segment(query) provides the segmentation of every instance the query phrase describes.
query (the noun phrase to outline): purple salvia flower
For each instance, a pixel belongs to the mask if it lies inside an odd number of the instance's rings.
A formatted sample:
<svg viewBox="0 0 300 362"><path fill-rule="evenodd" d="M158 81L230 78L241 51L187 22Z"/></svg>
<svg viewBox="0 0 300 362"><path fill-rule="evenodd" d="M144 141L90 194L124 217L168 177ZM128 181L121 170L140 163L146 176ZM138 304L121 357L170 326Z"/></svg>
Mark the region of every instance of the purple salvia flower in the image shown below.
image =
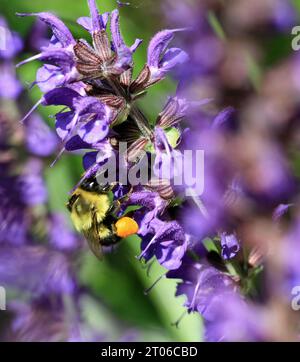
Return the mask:
<svg viewBox="0 0 300 362"><path fill-rule="evenodd" d="M91 169L91 167L93 168L93 172L95 172L102 165L112 156L114 151L110 142L107 139L100 142L102 143L98 143L92 146L97 150L90 152L86 153L83 157L83 165L85 170Z"/></svg>
<svg viewBox="0 0 300 362"><path fill-rule="evenodd" d="M239 251L240 249L240 244L235 234L228 234L224 232L220 234L221 241L221 245L222 249L221 254L224 260L226 260L234 258Z"/></svg>
<svg viewBox="0 0 300 362"><path fill-rule="evenodd" d="M179 282L177 289L176 296L185 295L187 299L185 305L189 312L197 311L206 319L212 319L212 314L209 309L211 304L215 297L234 290L234 283L228 276L211 266L197 262L194 262L187 258L186 257L180 268L168 272L167 275L168 278L182 279L182 282Z"/></svg>
<svg viewBox="0 0 300 362"><path fill-rule="evenodd" d="M118 54L124 47L127 48L127 47L125 43L120 30L119 17L119 11L116 9L112 11L111 16L111 28L112 40L114 49ZM129 48L132 54L135 51L142 42L142 40L140 39L136 39L133 45Z"/></svg>
<svg viewBox="0 0 300 362"><path fill-rule="evenodd" d="M290 30L293 26L297 25L297 18L295 6L290 1L280 0L276 0L272 10L272 15L271 13L273 23L279 30L284 31L290 31Z"/></svg>
<svg viewBox="0 0 300 362"><path fill-rule="evenodd" d="M187 239L181 226L175 221L165 222L155 218L148 225L147 233L143 235L139 233L142 238L142 242L141 246L142 252L138 258L143 258L148 261L154 256L156 257L159 263L167 269L171 270L179 268L182 261L181 261L187 249Z"/></svg>
<svg viewBox="0 0 300 362"><path fill-rule="evenodd" d="M46 92L72 81L76 81L79 77L78 73L75 67L75 61L74 56L71 51L59 48L57 49L50 48L37 55L30 58L20 63L16 66L20 66L31 61L39 59L47 63L38 69L36 80L36 84L38 85L42 92Z"/></svg>
<svg viewBox="0 0 300 362"><path fill-rule="evenodd" d="M19 300L10 302L8 306L10 311L13 313L13 319L10 325L6 330L3 336L1 336L3 341L26 342L57 342L68 341L71 336L74 338L72 331L75 321L69 321L66 317L66 309L64 308L63 301L59 298L52 299L44 297L34 300L30 304Z"/></svg>
<svg viewBox="0 0 300 362"><path fill-rule="evenodd" d="M90 10L92 26L92 31L95 32L105 29L105 27L100 14L99 13L95 0L88 0L88 5Z"/></svg>
<svg viewBox="0 0 300 362"><path fill-rule="evenodd" d="M44 157L50 156L54 153L58 146L58 139L54 132L44 122L39 115L34 114L26 121L25 128L25 134L26 146L29 152L37 156Z"/></svg>
<svg viewBox="0 0 300 362"><path fill-rule="evenodd" d="M209 318L205 320L205 340L211 342L235 342L266 341L267 332L264 323L264 311L254 305L248 304L238 293L227 292L215 296L211 301L209 308Z"/></svg>
<svg viewBox="0 0 300 362"><path fill-rule="evenodd" d="M45 22L51 29L54 35L58 41L59 41L63 48L67 48L75 44L75 41L72 34L62 21L52 14L50 13L45 12L42 12L38 13L18 13L16 14L22 17L27 16L34 16L38 17L41 21Z"/></svg>
<svg viewBox="0 0 300 362"><path fill-rule="evenodd" d="M9 99L17 99L21 92L22 92L23 88L20 82L16 77L15 67L13 65L6 62L7 63L1 64L0 65L0 98Z"/></svg>
<svg viewBox="0 0 300 362"><path fill-rule="evenodd" d="M194 109L202 106L208 104L212 100L209 98L203 99L200 101L189 101L181 96L175 95L177 96L169 97L162 111L159 115L156 121L156 125L163 128L167 128L173 126L175 126L185 118L188 114L190 112ZM176 91L179 93L179 90Z"/></svg>
<svg viewBox="0 0 300 362"><path fill-rule="evenodd" d="M18 186L18 177L10 177L2 175L0 183L0 243L7 243L12 244L19 245L23 244L27 242L27 235L29 224L25 214L26 206L22 200L22 196L20 194L20 189Z"/></svg>
<svg viewBox="0 0 300 362"><path fill-rule="evenodd" d="M6 287L14 287L21 290L30 291L32 297L36 296L67 293L73 293L75 290L75 284L73 275L70 269L69 263L65 256L61 253L47 249L42 246L22 246L22 248L13 246L3 246L0 251L0 276L1 284Z"/></svg>
<svg viewBox="0 0 300 362"><path fill-rule="evenodd" d="M58 250L65 251L73 251L77 249L80 245L79 239L77 235L73 232L67 222L65 215L60 213L52 214L49 220L49 241L51 246Z"/></svg>
<svg viewBox="0 0 300 362"><path fill-rule="evenodd" d="M179 177L182 171L183 157L181 152L172 148L164 132L160 127L155 127L155 144L156 156L154 164L154 174L160 179L172 179L175 177Z"/></svg>
<svg viewBox="0 0 300 362"><path fill-rule="evenodd" d="M18 66L20 66L31 61L39 59L47 63L39 69L37 73L36 84L38 84L40 88L44 93L58 86L61 86L69 82L78 80L79 75L76 69L73 48L76 43L71 33L61 20L49 13L44 13L17 14L21 16L37 16L42 21L46 23L52 30L54 37L52 38L48 47L42 49L41 53L19 63Z"/></svg>
<svg viewBox="0 0 300 362"><path fill-rule="evenodd" d="M287 213L289 209L292 205L293 204L279 204L275 209L272 216L274 221L278 221L279 220Z"/></svg>
<svg viewBox="0 0 300 362"><path fill-rule="evenodd" d="M4 44L3 49L0 49L0 59L5 60L10 60L12 59L22 50L23 46L23 42L20 36L16 33L11 31L8 27L6 20L2 17L0 17L0 26L3 33L0 35L4 38L3 42Z"/></svg>
<svg viewBox="0 0 300 362"><path fill-rule="evenodd" d="M23 43L20 37L15 33L10 31L4 18L0 17L0 27L2 31L1 35L1 39L3 43L0 52L0 98L11 99L16 99L20 94L23 88L16 76L15 68L12 62L13 57L23 49Z"/></svg>
<svg viewBox="0 0 300 362"><path fill-rule="evenodd" d="M235 109L232 107L227 107L217 114L215 118L213 119L212 124L212 128L219 129L225 125L225 126L228 124L235 112Z"/></svg>
<svg viewBox="0 0 300 362"><path fill-rule="evenodd" d="M175 221L163 221L158 218L164 211L167 206L168 202L160 197L157 192L143 190L139 191L133 192L128 201L128 205L140 205L142 208L134 213L134 218L139 224L139 230L138 234L142 239L141 247L142 251L139 257L149 261L154 255L161 265L170 270L178 268L181 264L181 260L186 252L188 240L181 226Z"/></svg>
<svg viewBox="0 0 300 362"><path fill-rule="evenodd" d="M36 52L48 47L49 46L48 31L48 27L46 23L38 19L37 19L35 23L33 25L30 31L28 38L28 46L30 50ZM56 40L58 44L59 44L57 40Z"/></svg>
<svg viewBox="0 0 300 362"><path fill-rule="evenodd" d="M281 260L280 260L283 264L283 283L275 286L281 288L280 292L282 293L284 297L291 297L291 292L293 288L300 285L300 250L299 246L300 234L300 218L299 214L297 214L294 221L291 226L287 233L283 238L282 243L279 251L281 256Z"/></svg>
<svg viewBox="0 0 300 362"><path fill-rule="evenodd" d="M128 203L130 205L140 205L144 208L141 210L142 214L141 220L143 219L140 226L140 233L145 234L148 232L149 225L152 220L161 213L163 212L167 205L167 201L161 198L158 193L147 190L143 190L139 191L136 191L131 194Z"/></svg>
<svg viewBox="0 0 300 362"><path fill-rule="evenodd" d="M83 28L91 33L93 32L93 26L91 17L80 17L79 19L78 17L77 23L83 27ZM106 29L109 18L109 14L108 12L98 16L102 17L100 21L103 26L104 29Z"/></svg>
<svg viewBox="0 0 300 362"><path fill-rule="evenodd" d="M84 97L75 91L69 88L58 88L47 93L43 98L43 105L64 105L70 108L72 111L57 114L56 130L64 145L68 149L89 148L89 145L94 145L101 141L107 136L109 129L110 112L109 108L102 104L97 98L91 97Z"/></svg>
<svg viewBox="0 0 300 362"><path fill-rule="evenodd" d="M181 64L187 61L188 57L186 53L180 49L176 48L172 48L167 50L168 45L173 38L175 32L183 30L181 29L174 29L172 30L164 30L156 34L149 43L147 61L147 65L149 66L151 74L151 81L155 81L164 78L165 74L170 70L177 64Z"/></svg>
<svg viewBox="0 0 300 362"><path fill-rule="evenodd" d="M43 177L42 172L43 166L41 161L37 159L32 159L27 162L21 175L19 176L17 186L18 186L21 199L26 205L31 206L43 204L47 201L48 195L45 183Z"/></svg>

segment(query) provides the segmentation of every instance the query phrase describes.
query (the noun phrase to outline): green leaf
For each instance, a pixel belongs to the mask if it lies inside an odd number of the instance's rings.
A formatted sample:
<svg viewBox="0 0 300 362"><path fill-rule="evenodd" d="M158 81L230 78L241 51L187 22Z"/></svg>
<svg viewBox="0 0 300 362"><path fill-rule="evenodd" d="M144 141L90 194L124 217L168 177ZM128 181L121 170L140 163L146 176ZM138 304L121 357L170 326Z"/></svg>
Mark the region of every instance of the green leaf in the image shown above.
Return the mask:
<svg viewBox="0 0 300 362"><path fill-rule="evenodd" d="M209 11L208 14L208 20L211 26L215 33L220 39L224 41L226 40L226 36L222 26L218 19L213 11Z"/></svg>

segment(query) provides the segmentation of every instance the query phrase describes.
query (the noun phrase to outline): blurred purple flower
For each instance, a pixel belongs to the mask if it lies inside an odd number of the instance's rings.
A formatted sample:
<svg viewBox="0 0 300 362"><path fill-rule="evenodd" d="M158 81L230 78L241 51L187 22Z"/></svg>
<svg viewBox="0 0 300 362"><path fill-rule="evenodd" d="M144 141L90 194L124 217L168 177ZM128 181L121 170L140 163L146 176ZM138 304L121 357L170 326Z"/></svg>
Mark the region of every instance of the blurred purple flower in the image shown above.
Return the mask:
<svg viewBox="0 0 300 362"><path fill-rule="evenodd" d="M209 309L209 318L205 320L205 340L212 342L253 342L266 341L266 332L264 326L263 312L259 308L244 301L239 294L230 292L217 295L211 301Z"/></svg>
<svg viewBox="0 0 300 362"><path fill-rule="evenodd" d="M0 64L0 98L9 99L17 99L21 92L22 92L23 88L20 82L16 77L16 73L13 64L11 64L7 62Z"/></svg>
<svg viewBox="0 0 300 362"><path fill-rule="evenodd" d="M285 30L289 32L293 26L297 25L297 19L296 10L294 6L290 0L276 0L273 9L273 13L272 15L274 24L279 30L283 31Z"/></svg>
<svg viewBox="0 0 300 362"><path fill-rule="evenodd" d="M22 173L19 177L18 181L18 185L21 200L28 206L32 206L42 204L47 201L48 195L45 183L42 175L43 169L43 165L41 161L37 159L32 159L27 162Z"/></svg>
<svg viewBox="0 0 300 362"><path fill-rule="evenodd" d="M22 291L27 291L31 297L45 295L71 293L75 292L76 286L74 276L71 271L69 262L63 253L52 251L42 246L22 246L22 247L6 245L2 245L0 252L0 281L3 286L16 289Z"/></svg>
<svg viewBox="0 0 300 362"><path fill-rule="evenodd" d="M17 245L23 244L27 241L28 221L25 211L26 206L20 194L20 189L18 186L18 177L7 177L1 177L0 184L0 243L9 243Z"/></svg>
<svg viewBox="0 0 300 362"><path fill-rule="evenodd" d="M287 296L292 298L291 293L293 288L300 285L300 250L299 246L300 234L300 219L299 215L297 215L283 239L280 251L281 255L281 261L283 269L283 278L282 283L277 285L276 288L281 288L281 292L285 297Z"/></svg>
<svg viewBox="0 0 300 362"><path fill-rule="evenodd" d="M49 220L49 242L51 246L58 250L67 251L73 251L78 248L80 244L78 236L74 232L67 223L65 215L60 213L52 214Z"/></svg>
<svg viewBox="0 0 300 362"><path fill-rule="evenodd" d="M33 114L27 120L25 125L26 139L26 144L28 151L37 156L46 157L52 155L58 147L58 139L55 134L44 122L39 115Z"/></svg>
<svg viewBox="0 0 300 362"><path fill-rule="evenodd" d="M0 25L2 33L1 34L1 44L3 44L3 47L0 47L0 59L5 60L12 60L23 48L23 42L21 38L16 32L12 32L8 27L8 25L5 19L1 16L0 19Z"/></svg>
<svg viewBox="0 0 300 362"><path fill-rule="evenodd" d="M281 204L277 206L273 213L273 219L274 221L278 221L282 216L286 214L289 209L292 205L290 204Z"/></svg>

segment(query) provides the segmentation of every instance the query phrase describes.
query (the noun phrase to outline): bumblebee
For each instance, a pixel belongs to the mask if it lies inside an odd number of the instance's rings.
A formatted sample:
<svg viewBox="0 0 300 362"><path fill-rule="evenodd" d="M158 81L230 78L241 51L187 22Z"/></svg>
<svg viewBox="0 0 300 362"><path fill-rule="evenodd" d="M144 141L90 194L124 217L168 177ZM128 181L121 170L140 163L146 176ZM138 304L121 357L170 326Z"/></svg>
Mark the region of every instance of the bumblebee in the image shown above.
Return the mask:
<svg viewBox="0 0 300 362"><path fill-rule="evenodd" d="M102 247L116 244L123 239L138 232L138 225L135 220L127 216L119 217L116 215L120 212L121 203L124 198L115 200L112 191L114 186L102 186L98 184L96 178L91 178L84 181L72 194L67 204L67 207L71 214L72 221L77 231L83 233L93 253L100 259L102 258Z"/></svg>

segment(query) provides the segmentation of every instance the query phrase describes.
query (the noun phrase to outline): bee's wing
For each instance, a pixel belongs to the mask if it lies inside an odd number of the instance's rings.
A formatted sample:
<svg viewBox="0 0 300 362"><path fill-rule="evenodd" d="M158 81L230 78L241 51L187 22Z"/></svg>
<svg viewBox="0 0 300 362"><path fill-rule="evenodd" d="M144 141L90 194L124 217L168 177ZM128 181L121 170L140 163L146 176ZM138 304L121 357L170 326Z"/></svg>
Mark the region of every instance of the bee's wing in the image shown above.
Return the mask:
<svg viewBox="0 0 300 362"><path fill-rule="evenodd" d="M96 215L93 211L92 215L92 219L93 219L91 228L83 231L84 235L88 242L90 248L96 257L101 260L103 257L102 247L100 241L99 231L98 227L98 223L96 219Z"/></svg>
<svg viewBox="0 0 300 362"><path fill-rule="evenodd" d="M85 230L84 233L84 235L88 243L91 250L98 259L103 259L103 256L102 247L99 241L99 236L91 230Z"/></svg>

